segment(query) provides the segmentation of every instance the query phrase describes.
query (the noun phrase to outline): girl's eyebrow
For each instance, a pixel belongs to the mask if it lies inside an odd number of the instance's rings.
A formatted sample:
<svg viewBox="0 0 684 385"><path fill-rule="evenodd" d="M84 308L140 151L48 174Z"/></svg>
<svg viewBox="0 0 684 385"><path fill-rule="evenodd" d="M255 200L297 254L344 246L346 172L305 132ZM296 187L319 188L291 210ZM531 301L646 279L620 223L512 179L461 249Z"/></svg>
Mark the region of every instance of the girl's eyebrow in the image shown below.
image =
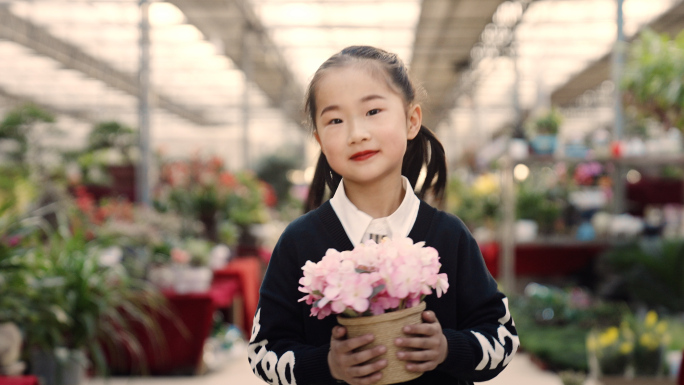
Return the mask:
<svg viewBox="0 0 684 385"><path fill-rule="evenodd" d="M373 94L364 97L359 101L363 102L361 103L377 99L385 99L385 97L378 95ZM325 112L337 110L339 109L339 105L330 105L322 109L319 115L322 116Z"/></svg>

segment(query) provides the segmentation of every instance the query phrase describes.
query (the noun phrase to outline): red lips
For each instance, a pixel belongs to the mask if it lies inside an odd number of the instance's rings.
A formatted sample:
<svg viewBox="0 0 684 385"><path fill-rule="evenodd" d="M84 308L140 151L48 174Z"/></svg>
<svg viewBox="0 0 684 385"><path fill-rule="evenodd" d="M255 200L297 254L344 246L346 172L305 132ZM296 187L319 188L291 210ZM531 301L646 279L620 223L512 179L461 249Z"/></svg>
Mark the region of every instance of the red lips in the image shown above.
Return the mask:
<svg viewBox="0 0 684 385"><path fill-rule="evenodd" d="M367 150L365 151L357 152L350 157L350 159L356 161L360 161L365 160L370 158L379 152L380 151Z"/></svg>

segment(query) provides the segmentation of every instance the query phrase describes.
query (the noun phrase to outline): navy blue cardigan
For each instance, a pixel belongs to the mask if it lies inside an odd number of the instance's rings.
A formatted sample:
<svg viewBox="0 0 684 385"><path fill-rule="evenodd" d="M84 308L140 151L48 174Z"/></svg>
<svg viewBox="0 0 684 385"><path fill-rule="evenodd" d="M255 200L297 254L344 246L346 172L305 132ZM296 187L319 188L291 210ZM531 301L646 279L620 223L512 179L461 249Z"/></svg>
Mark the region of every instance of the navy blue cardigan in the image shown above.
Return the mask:
<svg viewBox="0 0 684 385"><path fill-rule="evenodd" d="M423 241L438 251L442 265L440 273L447 273L450 286L447 292L438 299L434 293L426 298L427 309L435 312L448 342L448 355L444 363L407 384L470 384L474 381L485 381L497 376L510 361L520 343L508 307L507 299L497 288L497 284L486 268L478 246L463 222L453 215L440 211L421 201L417 219L408 237L415 242ZM327 361L332 327L337 324L334 314L322 320L310 316L310 305L298 301L304 294L298 291L301 268L307 260L318 262L329 248L350 251L353 247L330 203L326 202L319 208L306 214L292 222L283 233L274 249L260 292L260 297L250 341L248 359L254 373L267 382L281 385L334 384L338 383L331 375Z"/></svg>

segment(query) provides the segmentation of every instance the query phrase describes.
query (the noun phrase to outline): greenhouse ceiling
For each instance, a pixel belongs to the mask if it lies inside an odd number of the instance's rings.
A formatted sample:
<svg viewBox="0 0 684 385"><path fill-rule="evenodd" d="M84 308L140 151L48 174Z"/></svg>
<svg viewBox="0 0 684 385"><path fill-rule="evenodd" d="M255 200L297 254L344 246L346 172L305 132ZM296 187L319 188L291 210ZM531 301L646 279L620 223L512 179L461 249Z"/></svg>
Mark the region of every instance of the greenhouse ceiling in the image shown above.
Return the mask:
<svg viewBox="0 0 684 385"><path fill-rule="evenodd" d="M151 133L152 147L176 155L200 151L224 156L233 169L251 165L261 157L287 148L299 155L313 143L303 124L300 109L307 80L325 59L345 46L356 44L375 45L397 53L408 64L415 79L426 89L425 122L442 137L453 160L466 147L485 143L502 128L515 122L520 111L546 107L553 101L572 106L591 88L611 89L605 64L616 40L616 0L551 0L523 1L477 0L172 0L150 2ZM0 0L0 112L30 101L55 113L68 135L60 139L64 146L78 146L94 122L115 119L134 127L138 125L141 5L139 0ZM682 0L624 0L624 31L628 40L647 25L672 34L682 29ZM572 123L587 129L596 119L590 116Z"/></svg>

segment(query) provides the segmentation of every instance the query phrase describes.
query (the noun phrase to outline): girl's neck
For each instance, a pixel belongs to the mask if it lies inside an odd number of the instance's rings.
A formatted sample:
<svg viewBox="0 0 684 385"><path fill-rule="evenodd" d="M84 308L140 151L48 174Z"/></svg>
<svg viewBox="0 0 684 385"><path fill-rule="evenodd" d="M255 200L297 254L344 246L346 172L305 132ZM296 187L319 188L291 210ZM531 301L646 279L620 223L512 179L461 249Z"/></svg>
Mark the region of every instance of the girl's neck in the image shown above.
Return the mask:
<svg viewBox="0 0 684 385"><path fill-rule="evenodd" d="M389 216L396 211L404 199L405 191L403 184L403 179L386 178L384 181L372 184L360 184L344 181L345 192L348 198L358 209L374 218L381 218Z"/></svg>

